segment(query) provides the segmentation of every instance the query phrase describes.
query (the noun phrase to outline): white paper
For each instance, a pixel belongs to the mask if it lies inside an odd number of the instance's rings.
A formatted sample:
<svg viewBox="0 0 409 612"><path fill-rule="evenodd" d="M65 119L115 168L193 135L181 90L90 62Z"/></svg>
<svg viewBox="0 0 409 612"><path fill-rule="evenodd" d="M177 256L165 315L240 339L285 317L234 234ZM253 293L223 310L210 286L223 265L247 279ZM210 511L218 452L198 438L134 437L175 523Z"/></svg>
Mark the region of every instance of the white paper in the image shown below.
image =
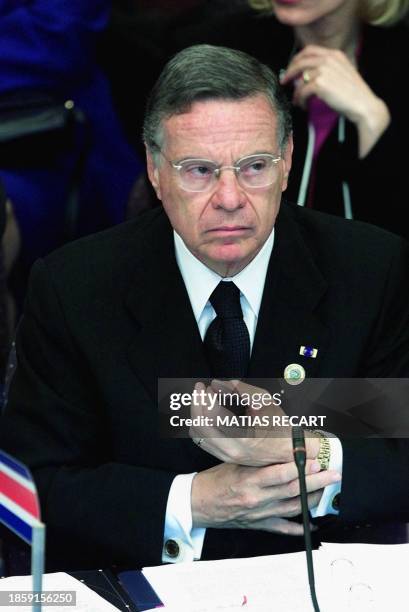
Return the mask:
<svg viewBox="0 0 409 612"><path fill-rule="evenodd" d="M304 552L288 555L278 555L245 559L213 561L202 561L191 563L162 566L151 568L144 568L143 572L166 607L184 612L210 612L222 610L234 612L234 610L266 612L266 605L281 612L307 612L314 610L310 601L307 573Z"/></svg>
<svg viewBox="0 0 409 612"><path fill-rule="evenodd" d="M43 606L44 612L60 612L69 611L82 612L118 612L118 608L113 606L84 584L68 574L61 572L56 573L43 574L42 591L76 591L76 606L51 605ZM32 591L32 576L12 576L0 580L0 591ZM32 612L32 606L18 605L19 606L1 606L1 612Z"/></svg>
<svg viewBox="0 0 409 612"><path fill-rule="evenodd" d="M164 612L233 612L237 610L244 612L264 612L277 609L281 612L311 612L313 608L310 597L305 552L291 554L218 561L202 561L144 568L143 573L165 605ZM389 609L391 600L407 601L409 588L407 569L409 565L409 545L324 544L319 550L313 552L316 592L321 612L384 612Z"/></svg>
<svg viewBox="0 0 409 612"><path fill-rule="evenodd" d="M397 601L408 601L408 588L407 569L409 565L409 544L384 545L362 544L330 544L324 543L319 550L320 570L323 579L326 572L326 581L333 586L333 598L339 602L339 609L345 609L360 612L384 612L390 608L392 600Z"/></svg>

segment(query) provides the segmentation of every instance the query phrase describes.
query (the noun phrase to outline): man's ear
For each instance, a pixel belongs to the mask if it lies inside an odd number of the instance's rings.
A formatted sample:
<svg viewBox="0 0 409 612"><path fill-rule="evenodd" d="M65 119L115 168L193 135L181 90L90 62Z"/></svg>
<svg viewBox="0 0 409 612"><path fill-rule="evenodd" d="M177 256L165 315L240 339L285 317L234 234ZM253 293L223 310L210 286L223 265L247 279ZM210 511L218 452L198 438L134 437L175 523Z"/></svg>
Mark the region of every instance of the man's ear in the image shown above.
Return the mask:
<svg viewBox="0 0 409 612"><path fill-rule="evenodd" d="M282 153L283 165L283 171L284 169L282 184L282 191L286 190L288 184L288 180L292 164L293 144L293 139L292 134L288 138L286 146Z"/></svg>
<svg viewBox="0 0 409 612"><path fill-rule="evenodd" d="M159 171L156 165L153 157L151 152L146 147L147 174L152 185L159 200L161 200L161 195L159 177Z"/></svg>

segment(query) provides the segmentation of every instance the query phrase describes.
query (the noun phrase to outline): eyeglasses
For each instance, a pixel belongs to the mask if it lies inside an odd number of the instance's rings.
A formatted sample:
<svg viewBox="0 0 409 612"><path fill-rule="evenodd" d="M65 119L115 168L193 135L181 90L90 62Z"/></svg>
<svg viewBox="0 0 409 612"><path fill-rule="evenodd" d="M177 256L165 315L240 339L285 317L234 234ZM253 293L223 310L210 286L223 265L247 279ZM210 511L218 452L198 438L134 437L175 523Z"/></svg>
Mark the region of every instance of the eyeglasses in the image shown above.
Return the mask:
<svg viewBox="0 0 409 612"><path fill-rule="evenodd" d="M166 157L158 146L159 151L165 159L178 173L180 185L184 190L191 192L203 192L209 190L214 187L221 174L222 170L233 170L240 185L245 188L261 188L266 187L274 183L277 178L277 165L281 158L268 153L263 153L246 156L240 159L231 166L227 165L223 166L218 165L214 162L206 159L194 158L185 159L178 162L173 162Z"/></svg>

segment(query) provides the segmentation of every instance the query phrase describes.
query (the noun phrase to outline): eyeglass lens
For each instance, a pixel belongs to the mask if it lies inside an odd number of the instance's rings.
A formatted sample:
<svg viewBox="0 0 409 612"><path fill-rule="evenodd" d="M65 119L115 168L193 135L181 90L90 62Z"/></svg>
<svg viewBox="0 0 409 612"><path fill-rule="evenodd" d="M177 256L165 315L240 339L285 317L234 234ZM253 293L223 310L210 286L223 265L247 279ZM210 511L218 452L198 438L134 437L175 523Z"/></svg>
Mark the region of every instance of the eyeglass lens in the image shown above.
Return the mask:
<svg viewBox="0 0 409 612"><path fill-rule="evenodd" d="M178 169L182 187L190 191L203 191L214 185L222 171L229 169L235 172L240 184L245 187L264 187L273 183L277 175L277 162L280 158L275 158L271 155L264 155L250 156L241 160L234 166L225 166L219 167L213 162L206 160L195 159L182 161L175 167Z"/></svg>

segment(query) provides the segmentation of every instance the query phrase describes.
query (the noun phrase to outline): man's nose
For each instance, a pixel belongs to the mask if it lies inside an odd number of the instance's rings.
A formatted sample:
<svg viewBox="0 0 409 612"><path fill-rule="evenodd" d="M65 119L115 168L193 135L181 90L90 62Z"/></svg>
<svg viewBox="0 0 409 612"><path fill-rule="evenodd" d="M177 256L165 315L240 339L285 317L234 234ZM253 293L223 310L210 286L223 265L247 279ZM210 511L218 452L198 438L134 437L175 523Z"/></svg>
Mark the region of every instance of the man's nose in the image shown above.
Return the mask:
<svg viewBox="0 0 409 612"><path fill-rule="evenodd" d="M224 168L220 174L212 197L212 202L215 207L222 208L229 211L233 211L244 206L246 201L246 195L243 189L239 183L238 178L234 170L230 168Z"/></svg>

